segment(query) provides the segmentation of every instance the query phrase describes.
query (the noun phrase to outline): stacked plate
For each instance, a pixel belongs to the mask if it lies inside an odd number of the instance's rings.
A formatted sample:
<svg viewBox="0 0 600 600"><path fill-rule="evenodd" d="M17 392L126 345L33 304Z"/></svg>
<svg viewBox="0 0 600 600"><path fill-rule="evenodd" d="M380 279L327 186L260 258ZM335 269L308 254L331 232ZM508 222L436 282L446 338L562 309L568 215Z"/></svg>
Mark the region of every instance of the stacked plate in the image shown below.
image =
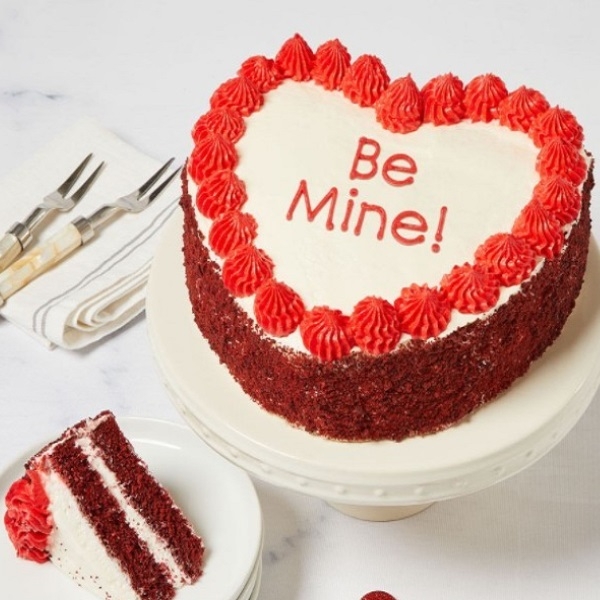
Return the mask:
<svg viewBox="0 0 600 600"><path fill-rule="evenodd" d="M178 592L176 600L194 600L198 598L209 598L213 600L253 600L257 598L261 580L263 528L260 506L253 484L246 473L214 452L196 435L186 427L164 421L139 418L121 418L117 417L120 425L140 456L147 462L153 475L168 489L203 539L206 547L204 573L195 585L185 587ZM0 565L3 565L2 580L7 597L31 600L38 599L42 589L45 600L91 600L95 597L83 590L49 563L41 565L16 558L14 549L5 534L0 531ZM23 475L23 465L27 459L45 445L43 441L24 456L16 459L0 476L0 497L4 498L11 483Z"/></svg>

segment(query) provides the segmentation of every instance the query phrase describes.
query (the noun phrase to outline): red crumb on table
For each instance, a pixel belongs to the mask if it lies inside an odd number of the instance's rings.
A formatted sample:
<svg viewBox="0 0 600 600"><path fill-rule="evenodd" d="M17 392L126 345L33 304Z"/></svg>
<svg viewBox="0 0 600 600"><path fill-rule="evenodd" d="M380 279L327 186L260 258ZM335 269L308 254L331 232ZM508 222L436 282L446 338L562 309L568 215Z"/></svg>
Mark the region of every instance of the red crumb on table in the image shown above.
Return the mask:
<svg viewBox="0 0 600 600"><path fill-rule="evenodd" d="M390 594L386 592L382 591L373 591L364 595L360 600L396 600L396 598Z"/></svg>

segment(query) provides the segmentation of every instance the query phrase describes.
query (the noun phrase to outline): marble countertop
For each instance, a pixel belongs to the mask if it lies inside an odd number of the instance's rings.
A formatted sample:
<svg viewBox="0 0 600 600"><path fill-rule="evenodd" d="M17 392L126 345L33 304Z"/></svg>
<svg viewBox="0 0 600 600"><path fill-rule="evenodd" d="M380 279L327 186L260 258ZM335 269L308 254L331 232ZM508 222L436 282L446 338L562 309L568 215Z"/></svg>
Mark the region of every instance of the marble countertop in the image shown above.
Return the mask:
<svg viewBox="0 0 600 600"><path fill-rule="evenodd" d="M252 54L273 55L285 39L299 31L312 46L337 36L357 55L370 52L383 58L390 72L399 76L409 71L421 82L451 70L465 80L487 71L501 74L510 89L525 83L576 114L586 131L586 147L599 154L600 144L598 2L510 1L438 3L430 0L391 7L387 2L345 3L222 2L211 6L179 0L142 4L133 0L3 0L0 6L0 179L77 118L91 116L141 150L159 159L174 155L183 160L190 147L189 130L216 86L234 72L243 59ZM597 576L600 566L600 400L596 398L575 428L554 450L525 471L480 493L437 504L413 518L389 523L364 522L342 515L321 500L282 490L255 479L265 518L265 539L260 600L359 600L368 590L385 589L399 600L552 599L597 597ZM110 408L118 415L155 417L183 423L158 376L143 314L116 334L82 351L50 350L0 318L0 470L26 450L56 434L80 418ZM600 202L593 207L595 237L600 234ZM10 566L0 563L0 575Z"/></svg>

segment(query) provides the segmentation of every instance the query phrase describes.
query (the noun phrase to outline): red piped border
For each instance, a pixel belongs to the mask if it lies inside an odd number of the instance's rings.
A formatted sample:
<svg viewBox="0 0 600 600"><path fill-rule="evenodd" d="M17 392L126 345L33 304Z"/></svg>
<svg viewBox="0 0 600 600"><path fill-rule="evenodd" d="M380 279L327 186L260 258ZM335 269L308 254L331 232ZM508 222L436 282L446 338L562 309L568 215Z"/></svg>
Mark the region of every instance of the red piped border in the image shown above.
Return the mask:
<svg viewBox="0 0 600 600"><path fill-rule="evenodd" d="M501 110L494 106L485 115L485 121L495 121L510 129L527 130L529 136L539 147L537 167L541 182L549 176L562 176L578 187L582 184L588 170L554 162L555 155L548 150L560 140L559 145L581 159L576 167L580 167L583 160L580 152L583 135L581 128L572 115L563 111L569 118L564 133L556 130L556 119L547 118L558 111L558 107L551 107L541 93L521 86L511 94L502 93ZM431 79L421 90L421 114L412 130L418 128L422 122L429 122L436 126L451 125L465 120L475 122L483 118L468 108L477 105L485 106L490 101L485 89L478 90L472 85L465 86L461 80L451 73ZM391 82L379 58L360 56L346 69L341 90L350 101L360 106L371 106L375 103L374 94L379 98L377 110L392 116L383 123L382 128L397 132L393 125L393 112L406 111L391 96L386 107L386 90ZM281 80L312 81L326 89L332 87L324 84L319 62L306 42L298 33L285 42L274 60L281 73ZM226 84L231 86L231 80L222 85L213 97L213 104L220 105L247 117L264 104L265 97L273 87L260 91L252 85L250 94L230 94L226 102L214 102ZM530 241L538 237L535 232L523 227L522 219L517 227L513 226L512 233L522 244L526 256L514 262L516 270L534 254L535 262L549 257L548 247L553 247L549 240L544 247ZM441 291L442 285L432 288L436 295L439 314L434 319L430 313L426 318L440 325L427 331L426 338L435 337L445 329L449 321L447 315L458 306L451 299L452 295ZM528 108L527 119L531 126L515 128L512 123L522 120L522 103L514 108L520 114L510 115L512 95L523 94L523 88L538 100ZM337 359L348 352L315 350L316 345L302 335L308 351L326 361ZM559 220L563 225L557 232L558 239L553 243L560 244L565 233L577 217L566 223L557 208L546 208L550 218ZM192 152L187 171L201 188L203 183L202 170L194 167L194 159L199 154L196 150ZM402 333L409 336L423 338L423 328L412 322L402 326ZM486 240L474 253L472 266L485 269L487 263L480 253L490 240ZM509 285L522 279L522 273L503 272L500 285ZM205 150L204 135L211 136L210 128L206 127L195 133L195 142ZM399 297L390 302L398 306L398 299L409 289L416 287L413 282L402 289ZM311 315L315 307L306 307L300 327L304 332L303 320ZM532 190L531 200L523 208L533 207L539 203ZM357 347L350 322L347 339ZM377 81L377 90L371 89L364 83L370 80ZM500 78L494 76L496 86L504 85ZM545 123L550 123L550 130L544 131ZM373 68L372 78L366 71ZM335 331L331 331L328 336L335 337ZM336 39L335 44L346 50ZM321 330L319 336L328 338ZM351 80L355 71L357 80ZM517 214L515 224L521 218ZM490 276L499 277L489 271ZM369 351L358 346L358 350Z"/></svg>

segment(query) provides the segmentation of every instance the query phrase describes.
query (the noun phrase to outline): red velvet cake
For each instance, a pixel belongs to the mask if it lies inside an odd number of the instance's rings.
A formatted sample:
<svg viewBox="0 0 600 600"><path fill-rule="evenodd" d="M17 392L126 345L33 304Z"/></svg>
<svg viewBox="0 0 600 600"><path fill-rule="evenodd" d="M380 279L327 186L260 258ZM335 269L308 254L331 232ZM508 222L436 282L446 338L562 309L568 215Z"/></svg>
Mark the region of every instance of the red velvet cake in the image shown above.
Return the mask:
<svg viewBox="0 0 600 600"><path fill-rule="evenodd" d="M583 148L583 129L569 110L551 105L541 92L522 85L511 91L500 77L487 73L465 82L449 72L418 86L409 74L392 80L380 58L365 54L354 59L338 40L327 41L314 50L297 34L285 42L273 58L255 55L244 61L235 75L217 88L192 131L194 146L182 178L183 258L191 306L198 329L247 395L267 410L312 433L340 440L396 440L433 433L459 422L510 387L557 338L575 304L585 273L590 233L589 201L593 182L591 155Z"/></svg>
<svg viewBox="0 0 600 600"><path fill-rule="evenodd" d="M28 461L25 475L11 486L6 497L5 526L19 557L39 562L51 561L80 585L102 598L159 600L174 598L177 588L196 582L202 573L203 542L166 490L156 481L120 429L112 413L105 411L94 418L82 421L69 429Z"/></svg>

